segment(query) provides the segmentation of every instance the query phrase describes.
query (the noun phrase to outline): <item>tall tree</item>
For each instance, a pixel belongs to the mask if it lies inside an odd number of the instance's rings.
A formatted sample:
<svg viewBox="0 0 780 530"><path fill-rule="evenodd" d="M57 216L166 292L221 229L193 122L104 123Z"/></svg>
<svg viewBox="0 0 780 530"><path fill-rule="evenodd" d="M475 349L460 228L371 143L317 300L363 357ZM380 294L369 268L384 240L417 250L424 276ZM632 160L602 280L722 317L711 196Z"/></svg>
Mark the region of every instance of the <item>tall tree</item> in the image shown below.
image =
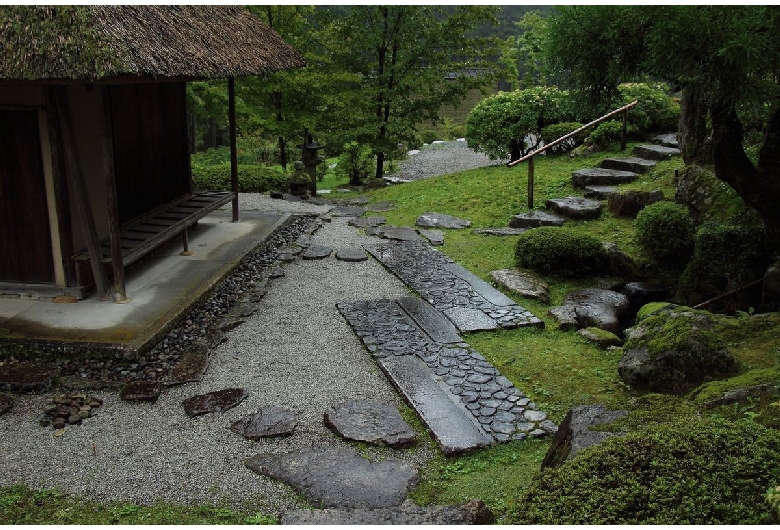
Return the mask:
<svg viewBox="0 0 780 530"><path fill-rule="evenodd" d="M350 93L349 113L360 122L355 132L357 141L371 146L376 154L376 178L383 177L385 157L401 141L408 140L418 124L425 121L439 121L439 108L444 104L457 105L470 89L482 87L493 80L493 73L486 60L495 52L491 39L471 36L471 31L482 24L494 21L496 8L489 6L458 6L454 7L402 5L394 6L361 5L351 7L347 16L335 21L336 34L345 45L341 59L345 69L360 74L360 83Z"/></svg>
<svg viewBox="0 0 780 530"><path fill-rule="evenodd" d="M679 5L675 6L571 6L560 8L548 23L548 55L552 65L569 79L572 85L590 95L594 102L612 94L620 82L641 74L663 79L683 90L680 127L683 153L686 163L699 163L711 161L717 177L731 186L762 218L776 250L780 252L780 147L780 6ZM755 163L746 153L743 145L745 108L758 109L763 119L763 143Z"/></svg>

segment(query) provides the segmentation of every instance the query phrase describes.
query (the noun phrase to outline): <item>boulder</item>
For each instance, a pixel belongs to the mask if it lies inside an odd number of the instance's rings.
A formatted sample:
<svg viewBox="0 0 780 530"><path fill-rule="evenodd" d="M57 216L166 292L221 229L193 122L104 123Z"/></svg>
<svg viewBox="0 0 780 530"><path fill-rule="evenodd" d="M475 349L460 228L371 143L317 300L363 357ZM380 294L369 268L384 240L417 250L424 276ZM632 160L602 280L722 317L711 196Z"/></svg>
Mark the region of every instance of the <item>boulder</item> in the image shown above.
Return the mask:
<svg viewBox="0 0 780 530"><path fill-rule="evenodd" d="M629 282L623 287L622 292L629 300L628 316L636 315L640 308L648 303L664 301L669 296L669 289L665 286L651 282Z"/></svg>
<svg viewBox="0 0 780 530"><path fill-rule="evenodd" d="M594 288L588 288L572 291L564 298L563 305L550 310L549 314L558 320L560 329L564 330L577 329L588 327L595 327L616 334L621 333L620 319L627 312L629 305L627 297L620 293L606 289Z"/></svg>
<svg viewBox="0 0 780 530"><path fill-rule="evenodd" d="M642 319L635 327L628 330L623 357L618 366L619 377L634 389L670 394L681 394L699 385L707 379L734 374L737 366L726 345L714 331L715 319L710 313L680 306L658 311Z"/></svg>
<svg viewBox="0 0 780 530"><path fill-rule="evenodd" d="M576 220L588 220L597 219L601 213L602 208L602 204L598 201L581 197L570 196L565 198L548 199L545 203L546 208L562 216Z"/></svg>
<svg viewBox="0 0 780 530"><path fill-rule="evenodd" d="M760 312L771 312L780 311L780 262L774 262L766 271L763 279L762 294Z"/></svg>
<svg viewBox="0 0 780 530"><path fill-rule="evenodd" d="M629 190L621 193L614 193L609 196L607 203L608 210L614 215L618 217L624 217L635 218L639 212L647 205L665 200L662 190L644 191Z"/></svg>
<svg viewBox="0 0 780 530"><path fill-rule="evenodd" d="M599 200L607 199L613 194L617 192L619 188L617 186L597 185L589 185L584 187L583 191L586 198Z"/></svg>
<svg viewBox="0 0 780 530"><path fill-rule="evenodd" d="M602 405L583 405L571 409L564 420L560 425L546 454L540 468L555 468L574 457L585 448L593 446L610 437L625 434L618 432L609 432L590 430L592 426L608 424L627 415L626 411L610 410Z"/></svg>
<svg viewBox="0 0 780 530"><path fill-rule="evenodd" d="M496 283L504 287L510 291L523 297L536 299L546 304L550 304L549 286L541 276L535 272L527 269L514 268L512 269L503 269L490 272L490 276Z"/></svg>

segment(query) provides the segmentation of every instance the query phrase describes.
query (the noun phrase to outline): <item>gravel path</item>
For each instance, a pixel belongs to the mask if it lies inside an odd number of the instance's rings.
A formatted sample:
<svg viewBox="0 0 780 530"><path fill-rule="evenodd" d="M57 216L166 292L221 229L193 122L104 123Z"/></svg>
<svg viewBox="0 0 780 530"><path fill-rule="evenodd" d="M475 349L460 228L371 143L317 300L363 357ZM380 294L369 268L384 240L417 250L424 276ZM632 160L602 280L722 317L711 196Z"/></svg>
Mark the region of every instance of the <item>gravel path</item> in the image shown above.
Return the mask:
<svg viewBox="0 0 780 530"><path fill-rule="evenodd" d="M400 179L415 180L471 169L500 164L508 162L508 160L491 160L485 155L468 148L464 140L445 142L436 142L418 151L414 151L404 160L399 162L397 171L386 176Z"/></svg>

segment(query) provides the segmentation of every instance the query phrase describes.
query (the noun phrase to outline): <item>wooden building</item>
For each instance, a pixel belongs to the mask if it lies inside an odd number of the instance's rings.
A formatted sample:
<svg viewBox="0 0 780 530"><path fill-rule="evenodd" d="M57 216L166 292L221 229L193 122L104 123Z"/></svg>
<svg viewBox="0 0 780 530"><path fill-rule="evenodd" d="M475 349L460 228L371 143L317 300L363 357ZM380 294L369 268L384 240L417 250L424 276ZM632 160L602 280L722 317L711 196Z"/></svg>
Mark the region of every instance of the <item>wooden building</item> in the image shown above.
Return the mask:
<svg viewBox="0 0 780 530"><path fill-rule="evenodd" d="M37 291L45 295L70 294L82 298L94 290L104 299L112 291L119 302L125 297L124 268L174 237L182 237L186 250L186 229L212 210L232 201L235 221L238 215L233 79L304 66L303 57L248 11L237 6L0 6L0 246L0 293ZM204 79L229 79L234 186L232 192L201 191L192 189L187 132L186 82Z"/></svg>

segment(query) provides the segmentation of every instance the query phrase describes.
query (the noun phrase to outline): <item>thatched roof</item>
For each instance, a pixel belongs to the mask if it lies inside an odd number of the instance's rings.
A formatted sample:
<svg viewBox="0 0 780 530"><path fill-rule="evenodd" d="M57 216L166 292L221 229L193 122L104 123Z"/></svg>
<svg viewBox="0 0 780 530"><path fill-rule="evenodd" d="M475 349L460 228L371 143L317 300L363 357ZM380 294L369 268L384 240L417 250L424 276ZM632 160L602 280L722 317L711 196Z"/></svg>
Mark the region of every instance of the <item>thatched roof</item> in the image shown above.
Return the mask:
<svg viewBox="0 0 780 530"><path fill-rule="evenodd" d="M263 74L306 65L303 57L277 34L244 8L236 6L31 6L0 6L0 81L39 81L43 82L92 81L111 81L130 78L183 80L236 77Z"/></svg>

